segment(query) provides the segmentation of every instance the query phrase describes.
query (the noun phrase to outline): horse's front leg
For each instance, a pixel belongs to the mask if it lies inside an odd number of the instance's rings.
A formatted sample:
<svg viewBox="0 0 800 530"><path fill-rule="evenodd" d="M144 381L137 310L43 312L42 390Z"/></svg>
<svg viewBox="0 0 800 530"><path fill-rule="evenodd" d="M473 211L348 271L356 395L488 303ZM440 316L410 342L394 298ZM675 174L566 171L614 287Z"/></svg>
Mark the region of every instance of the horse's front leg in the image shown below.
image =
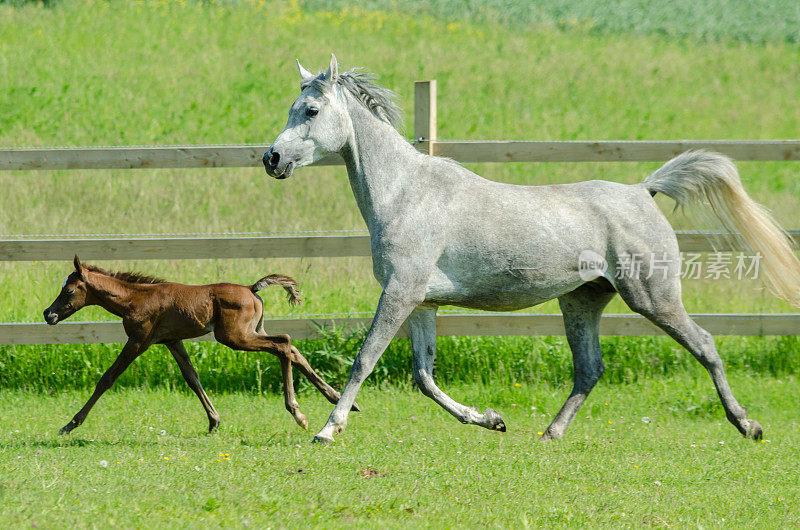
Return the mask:
<svg viewBox="0 0 800 530"><path fill-rule="evenodd" d="M92 395L82 409L74 416L72 420L59 431L59 434L66 434L82 424L90 411L99 398L113 385L116 380L140 354L144 352L149 346L146 342L138 340L129 339L123 348L120 354L109 369L100 378Z"/></svg>
<svg viewBox="0 0 800 530"><path fill-rule="evenodd" d="M325 425L312 440L316 443L331 443L335 434L342 432L346 426L349 411L353 405L360 386L372 371L376 363L409 314L421 301L406 295L408 291L387 289L382 292L375 316L363 344L352 365L348 381L339 400Z"/></svg>
<svg viewBox="0 0 800 530"><path fill-rule="evenodd" d="M474 407L468 407L457 402L437 387L433 377L433 370L436 353L436 316L437 308L416 308L408 318L413 354L413 373L414 379L422 393L433 400L462 423L478 425L491 430L506 431L506 425L498 412L490 408L482 413Z"/></svg>

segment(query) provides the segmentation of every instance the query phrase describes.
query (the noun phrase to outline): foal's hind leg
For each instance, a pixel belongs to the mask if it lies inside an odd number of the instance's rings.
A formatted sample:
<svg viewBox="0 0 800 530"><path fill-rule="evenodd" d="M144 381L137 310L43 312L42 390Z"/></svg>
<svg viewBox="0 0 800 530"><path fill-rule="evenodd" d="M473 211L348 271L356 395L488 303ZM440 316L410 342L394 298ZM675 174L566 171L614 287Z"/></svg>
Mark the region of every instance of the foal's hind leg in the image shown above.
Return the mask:
<svg viewBox="0 0 800 530"><path fill-rule="evenodd" d="M296 347L291 346L292 355L291 361L299 370L324 396L328 401L334 404L338 403L340 397L340 393L334 389L316 373L305 358ZM260 309L255 330L257 335L262 336L266 335L263 325L263 304ZM359 406L355 402L350 410L360 411ZM261 298L257 295L255 295L262 304Z"/></svg>
<svg viewBox="0 0 800 530"><path fill-rule="evenodd" d="M294 386L293 381L292 364L290 359L286 357L280 357L281 366L282 370L284 397L286 409L292 414L296 422L304 429L308 429L308 422L306 416L301 412L295 396Z"/></svg>
<svg viewBox="0 0 800 530"><path fill-rule="evenodd" d="M270 336L257 334L248 327L236 325L232 326L228 320L224 326L218 323L215 329L215 337L217 341L235 350L250 351L266 351L278 357L281 363L283 383L283 390L286 409L290 412L297 423L303 428L307 429L307 419L300 409L299 405L296 400L293 382L291 363L291 344L289 335L280 335Z"/></svg>
<svg viewBox="0 0 800 530"><path fill-rule="evenodd" d="M216 431L220 422L220 417L203 388L200 382L198 374L193 366L184 346L182 341L175 341L177 342L165 344L173 356L181 371L182 375L189 386L197 396L207 414L209 422L209 433Z"/></svg>
<svg viewBox="0 0 800 530"><path fill-rule="evenodd" d="M729 386L724 370L722 361L717 351L713 337L693 321L684 308L680 296L680 281L677 275L670 278L662 278L657 274L647 281L637 278L624 279L617 285L618 292L631 309L641 314L658 326L693 354L710 374L728 419L744 436L757 440L762 438L762 427L757 421L746 418L746 411L736 400Z"/></svg>
<svg viewBox="0 0 800 530"><path fill-rule="evenodd" d="M573 355L574 381L572 392L556 416L542 436L541 440L557 439L561 438L589 394L604 372L604 367L599 340L599 325L602 311L615 295L607 284L590 283L559 297L559 304L562 311L567 339Z"/></svg>
<svg viewBox="0 0 800 530"><path fill-rule="evenodd" d="M340 393L333 388L326 382L315 372L306 359L295 346L291 347L293 354L291 360L293 365L295 365L300 371L324 396L331 403L336 404L340 397ZM360 411L360 407L355 402L350 409L354 411Z"/></svg>
<svg viewBox="0 0 800 530"><path fill-rule="evenodd" d="M410 330L413 354L413 376L421 392L432 399L462 423L478 425L492 430L505 431L506 427L504 422L498 413L490 408L481 414L476 408L467 407L455 401L437 387L433 378L433 372L436 350L436 308L416 308L407 319Z"/></svg>

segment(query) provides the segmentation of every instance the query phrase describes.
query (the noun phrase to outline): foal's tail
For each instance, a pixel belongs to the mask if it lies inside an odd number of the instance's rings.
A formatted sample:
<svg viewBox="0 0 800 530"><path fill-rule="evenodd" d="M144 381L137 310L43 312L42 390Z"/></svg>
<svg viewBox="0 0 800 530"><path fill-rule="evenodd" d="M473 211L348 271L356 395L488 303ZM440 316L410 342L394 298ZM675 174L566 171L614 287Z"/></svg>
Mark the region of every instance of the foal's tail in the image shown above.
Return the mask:
<svg viewBox="0 0 800 530"><path fill-rule="evenodd" d="M290 277L279 274L274 274L263 277L250 287L251 291L255 293L269 286L276 285L282 287L288 293L288 300L291 305L298 305L302 303L297 282Z"/></svg>
<svg viewBox="0 0 800 530"><path fill-rule="evenodd" d="M701 150L695 150L684 153L672 159L645 179L644 186L653 195L658 191L674 199L679 207L698 203L710 207L721 225L744 250L759 255L766 278L765 282L772 293L796 306L800 306L800 262L794 252L795 248L792 241L785 232L773 219L766 209L751 199L744 189L733 161L725 155Z"/></svg>

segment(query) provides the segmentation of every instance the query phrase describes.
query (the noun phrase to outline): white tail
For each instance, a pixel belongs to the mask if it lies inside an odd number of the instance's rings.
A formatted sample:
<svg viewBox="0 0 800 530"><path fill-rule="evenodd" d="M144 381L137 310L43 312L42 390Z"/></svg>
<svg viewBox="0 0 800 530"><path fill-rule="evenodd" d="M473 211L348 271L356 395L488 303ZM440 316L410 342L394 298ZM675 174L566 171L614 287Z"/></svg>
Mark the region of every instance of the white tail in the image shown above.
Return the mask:
<svg viewBox="0 0 800 530"><path fill-rule="evenodd" d="M782 228L776 223L766 209L751 199L744 190L734 162L725 155L701 150L685 152L672 159L644 180L644 186L653 194L660 192L674 199L679 207L698 203L709 206L722 226L745 251L760 254L767 287L777 296L796 306L800 306L800 262L796 256L793 243Z"/></svg>

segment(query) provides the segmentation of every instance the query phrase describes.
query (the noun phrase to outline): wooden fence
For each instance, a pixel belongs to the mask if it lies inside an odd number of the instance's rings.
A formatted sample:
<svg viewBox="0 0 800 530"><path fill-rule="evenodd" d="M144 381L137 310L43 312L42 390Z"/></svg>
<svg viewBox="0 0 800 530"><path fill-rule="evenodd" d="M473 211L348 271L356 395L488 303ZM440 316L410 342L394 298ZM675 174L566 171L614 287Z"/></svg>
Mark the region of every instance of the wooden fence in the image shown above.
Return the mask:
<svg viewBox="0 0 800 530"><path fill-rule="evenodd" d="M722 141L578 141L560 142L538 141L439 141L436 132L436 81L415 83L415 110L414 141L419 150L431 154L450 157L460 162L547 162L664 161L686 150L701 148L719 151L741 161L800 161L800 140ZM327 235L226 237L212 236L168 237L154 235L149 237L45 238L0 238L0 261L28 261L69 260L76 253L89 260L252 258L369 256L369 240L367 235ZM0 170L129 169L243 167L259 167L267 145L208 146L193 146L26 148L0 149ZM509 313L440 314L438 325L439 335L551 335L564 333L560 315ZM44 323L0 323L0 344L31 344L121 342L125 338L120 322L66 322L50 328ZM800 335L800 313L776 314L713 314L693 315L701 326L716 334L743 335ZM341 318L308 315L298 319L267 319L267 327L289 333L298 339L318 337L320 327L355 328L368 325L371 319L352 316ZM607 335L653 335L663 333L639 315L605 315L600 329ZM708 238L702 232L677 232L679 243L683 252L704 252L712 250ZM333 165L343 163L338 156L321 160L314 165ZM789 233L800 244L800 230ZM405 326L397 336L408 336Z"/></svg>

